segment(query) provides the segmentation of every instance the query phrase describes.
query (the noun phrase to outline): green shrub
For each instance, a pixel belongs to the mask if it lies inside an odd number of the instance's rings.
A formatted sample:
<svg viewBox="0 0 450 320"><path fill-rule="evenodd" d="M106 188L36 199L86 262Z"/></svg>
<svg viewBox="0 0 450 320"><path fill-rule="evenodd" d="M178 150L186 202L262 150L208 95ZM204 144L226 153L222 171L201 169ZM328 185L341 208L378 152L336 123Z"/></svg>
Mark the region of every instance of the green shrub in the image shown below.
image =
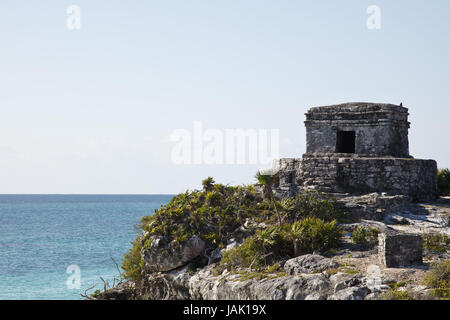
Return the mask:
<svg viewBox="0 0 450 320"><path fill-rule="evenodd" d="M450 195L450 170L446 168L447 169L440 169L438 170L437 179L438 191L440 195Z"/></svg>
<svg viewBox="0 0 450 320"><path fill-rule="evenodd" d="M322 252L337 247L341 244L342 232L336 224L336 220L329 222L325 222L320 219L311 217L293 223L288 237L292 240L294 255L296 256L317 251Z"/></svg>
<svg viewBox="0 0 450 320"><path fill-rule="evenodd" d="M291 225L287 224L282 227L276 226L270 227L264 230L260 230L253 236L246 239L242 245L225 252L221 263L229 265L233 267L250 267L258 269L269 265L283 258L289 258L303 254L312 253L315 251L325 251L339 246L341 243L342 231L336 226L336 221L326 222L316 218L307 218Z"/></svg>
<svg viewBox="0 0 450 320"><path fill-rule="evenodd" d="M141 255L141 243L140 238L138 238L131 243L132 247L129 251L124 257L122 261L122 268L124 271L123 278L128 279L134 280L136 281L140 279L141 275L142 268L144 264L143 259Z"/></svg>
<svg viewBox="0 0 450 320"><path fill-rule="evenodd" d="M450 259L448 259L438 263L434 263L431 270L426 273L423 279L424 284L432 289L432 294L437 297L442 298L450 298Z"/></svg>
<svg viewBox="0 0 450 320"><path fill-rule="evenodd" d="M373 228L369 228L367 229L361 226L359 226L354 232L353 230L351 241L356 244L359 245L364 248L369 248L375 246L378 242L378 235L379 231Z"/></svg>
<svg viewBox="0 0 450 320"><path fill-rule="evenodd" d="M97 289L90 295L91 296L89 297L96 298L100 297L101 293L102 292L98 289Z"/></svg>
<svg viewBox="0 0 450 320"><path fill-rule="evenodd" d="M447 248L450 244L450 236L449 238L446 234L432 233L425 233L427 234L423 234L423 243L424 249L437 252L444 253L447 251Z"/></svg>
<svg viewBox="0 0 450 320"><path fill-rule="evenodd" d="M210 244L216 246L226 245L231 233L241 226L247 218L262 222L272 215L269 202L263 200L253 187L245 186L234 187L217 184L209 185L209 181L206 188L211 191L190 191L174 196L169 203L156 210L152 218L144 217L141 221L141 228L151 235L166 236L170 240L185 241L194 235L198 235Z"/></svg>
<svg viewBox="0 0 450 320"><path fill-rule="evenodd" d="M221 262L223 264L227 264L233 267L251 267L258 270L272 264L277 260L284 257L288 258L292 255L290 243L287 239L285 234L280 226L273 226L262 230L258 230L253 236L246 238L241 245L225 252Z"/></svg>
<svg viewBox="0 0 450 320"><path fill-rule="evenodd" d="M270 273L274 273L279 271L281 268L280 263L277 262L272 265L267 267L265 271L270 274Z"/></svg>
<svg viewBox="0 0 450 320"><path fill-rule="evenodd" d="M226 254L233 265L246 266L266 266L281 258L288 258L294 256L294 244L298 252L305 253L332 248L338 245L341 234L334 220L339 218L341 213L335 200L317 193L306 193L281 203L271 195L258 193L254 186L228 186L217 183L210 177L202 181L203 190L187 191L172 198L170 202L156 210L152 216L142 217L139 227L145 236L142 240L138 237L130 250L124 257L122 266L125 271L124 277L128 279L138 279L143 265L140 255L141 247L150 247L153 236L164 236L181 244L194 235L201 237L209 248L224 248L231 237L242 241L243 234L240 229L246 221L250 221L247 231L254 233L253 237L247 238L242 246ZM280 212L294 221L301 232L293 237L291 224L281 225ZM260 172L261 181L272 187L277 184L277 177L266 172ZM270 227L264 230L255 232L257 224L263 222ZM290 200L293 207L287 206ZM278 227L271 226L278 222Z"/></svg>
<svg viewBox="0 0 450 320"><path fill-rule="evenodd" d="M402 281L400 282L389 283L388 285L391 289L396 291L397 290L405 286L406 286L406 282Z"/></svg>
<svg viewBox="0 0 450 320"><path fill-rule="evenodd" d="M249 267L251 266L257 268L262 267L264 264L262 243L254 236L248 238L239 246L224 252L221 264L228 264L233 267Z"/></svg>
<svg viewBox="0 0 450 320"><path fill-rule="evenodd" d="M336 199L328 197L330 196L316 192L305 191L307 192L297 194L294 198L287 198L281 201L281 206L285 214L291 222L292 222L309 217L319 218L327 222L335 220L339 221L343 221L346 216L345 212L338 206Z"/></svg>

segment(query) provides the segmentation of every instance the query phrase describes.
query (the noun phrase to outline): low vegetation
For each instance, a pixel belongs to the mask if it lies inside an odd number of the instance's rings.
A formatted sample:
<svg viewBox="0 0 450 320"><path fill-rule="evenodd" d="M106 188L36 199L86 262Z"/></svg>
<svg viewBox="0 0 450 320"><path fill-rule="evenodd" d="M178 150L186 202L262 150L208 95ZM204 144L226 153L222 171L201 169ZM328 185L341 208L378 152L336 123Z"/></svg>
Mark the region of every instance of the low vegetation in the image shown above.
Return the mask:
<svg viewBox="0 0 450 320"><path fill-rule="evenodd" d="M338 205L336 199L330 197L330 196L316 192L307 192L298 194L294 197L290 198L285 198L279 203L285 215L285 219L291 223L309 217L318 218L327 221L337 220L339 222L345 222L347 217L346 212L341 209Z"/></svg>
<svg viewBox="0 0 450 320"><path fill-rule="evenodd" d="M263 194L265 198L269 200L273 208L277 215L279 224L281 227L282 223L280 214L277 208L276 201L275 203L273 192L273 187L279 183L279 175L277 170L270 169L268 170L264 170L258 171L255 177L259 184L263 186L264 190Z"/></svg>
<svg viewBox="0 0 450 320"><path fill-rule="evenodd" d="M281 227L275 226L262 230L257 231L256 234L248 238L239 246L225 252L221 264L233 267L242 267L258 269L264 268L279 260L286 259L316 251L322 252L339 246L341 242L342 232L336 225L336 221L326 222L317 218L306 218L303 220L294 222L293 224L285 224Z"/></svg>
<svg viewBox="0 0 450 320"><path fill-rule="evenodd" d="M431 288L431 294L437 298L446 299L450 299L450 259L435 263L434 263L431 270L426 273L423 280L424 284Z"/></svg>
<svg viewBox="0 0 450 320"><path fill-rule="evenodd" d="M144 263L140 254L141 249L151 245L153 236L166 236L171 241L184 242L194 235L200 236L207 244L207 248L224 248L231 238L244 242L240 246L226 252L222 261L236 267L266 268L278 260L316 251L326 251L340 245L341 231L336 222L345 219L345 214L338 206L336 200L316 192L310 192L280 201L273 196L272 188L276 183L276 176L260 172L257 176L262 185L229 186L218 184L210 177L204 180L202 190L187 191L173 197L171 201L154 212L152 216L143 217L139 225L143 234L132 243L132 247L123 260L122 265L125 279L139 280ZM241 228L246 225L244 235Z"/></svg>
<svg viewBox="0 0 450 320"><path fill-rule="evenodd" d="M426 233L424 234L423 235L423 243L424 249L428 250L429 251L441 253L445 253L450 245L450 236L449 238L446 234L436 233Z"/></svg>
<svg viewBox="0 0 450 320"><path fill-rule="evenodd" d="M379 231L377 229L371 228L365 228L361 226L359 226L352 234L351 241L356 244L366 249L374 247L378 242L378 235Z"/></svg>
<svg viewBox="0 0 450 320"><path fill-rule="evenodd" d="M125 279L131 279L136 280L140 277L142 268L144 264L143 259L141 255L141 242L139 238L131 243L133 247L129 251L124 257L122 264L122 268L125 272L121 275Z"/></svg>
<svg viewBox="0 0 450 320"><path fill-rule="evenodd" d="M382 294L380 298L383 300L414 300L414 297L406 290L404 290L392 289Z"/></svg>
<svg viewBox="0 0 450 320"><path fill-rule="evenodd" d="M450 195L450 170L446 168L444 169L440 169L438 170L437 179L438 191L440 195L446 196Z"/></svg>
<svg viewBox="0 0 450 320"><path fill-rule="evenodd" d="M393 290L399 290L401 288L406 286L406 282L402 281L401 282L397 282L389 283L388 286Z"/></svg>

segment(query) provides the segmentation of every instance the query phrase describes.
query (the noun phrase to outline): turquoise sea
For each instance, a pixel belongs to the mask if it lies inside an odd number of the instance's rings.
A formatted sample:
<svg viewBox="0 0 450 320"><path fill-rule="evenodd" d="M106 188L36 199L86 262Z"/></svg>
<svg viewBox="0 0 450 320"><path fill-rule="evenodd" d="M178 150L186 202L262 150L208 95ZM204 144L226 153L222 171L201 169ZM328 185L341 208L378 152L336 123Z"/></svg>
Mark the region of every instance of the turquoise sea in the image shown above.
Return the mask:
<svg viewBox="0 0 450 320"><path fill-rule="evenodd" d="M136 225L142 216L153 214L154 210L170 201L172 195L0 195L0 299L81 299L80 292L100 281L100 277L110 281L119 274L111 257L120 265L123 256L131 246L130 242L134 240L137 234ZM69 281L72 288L66 284L70 276L73 280L77 273L67 273L69 265L79 270L80 288L73 288L77 282ZM101 289L102 285L96 287Z"/></svg>

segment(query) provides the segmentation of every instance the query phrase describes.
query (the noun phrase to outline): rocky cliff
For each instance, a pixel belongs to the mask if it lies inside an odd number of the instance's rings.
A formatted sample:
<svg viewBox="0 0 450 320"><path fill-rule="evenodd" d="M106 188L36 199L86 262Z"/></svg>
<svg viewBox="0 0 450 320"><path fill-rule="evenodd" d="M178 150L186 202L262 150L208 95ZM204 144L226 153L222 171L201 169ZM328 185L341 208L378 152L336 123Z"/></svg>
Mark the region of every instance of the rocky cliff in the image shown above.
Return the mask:
<svg viewBox="0 0 450 320"><path fill-rule="evenodd" d="M155 213L153 217L144 218L141 224L142 234L135 244L134 253L124 260L125 280L115 287L90 297L98 299L203 299L354 300L394 298L432 299L431 288L422 284L424 275L434 262L449 260L450 230L449 226L450 200L443 198L436 202L424 204L412 204L405 198L377 193L361 196L340 195L335 199L319 194L300 195L293 199L265 199L262 192L256 187L226 187L212 183L204 185L204 190L176 196L171 203ZM405 246L405 250L412 250L424 255L420 262L409 262L400 258L400 265L393 268L386 265L386 254L391 254L378 245L378 237L387 241L383 235L388 234L420 235L419 248ZM283 225L279 226L273 212L275 204L283 219ZM335 241L337 229L340 241Z"/></svg>

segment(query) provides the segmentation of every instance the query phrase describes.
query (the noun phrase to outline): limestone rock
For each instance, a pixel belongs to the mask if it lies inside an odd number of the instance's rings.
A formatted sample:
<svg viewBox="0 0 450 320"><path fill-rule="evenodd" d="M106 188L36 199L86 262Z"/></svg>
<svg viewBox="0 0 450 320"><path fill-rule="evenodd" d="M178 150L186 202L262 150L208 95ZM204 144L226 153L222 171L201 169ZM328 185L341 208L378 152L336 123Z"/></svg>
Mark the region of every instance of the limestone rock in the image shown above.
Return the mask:
<svg viewBox="0 0 450 320"><path fill-rule="evenodd" d="M145 263L145 267L149 272L169 271L175 269L184 265L201 255L205 248L205 242L199 237L195 235L182 244L176 241L169 242L166 237L158 236L153 237L149 247L144 247L141 253Z"/></svg>
<svg viewBox="0 0 450 320"><path fill-rule="evenodd" d="M134 291L135 285L133 282L124 282L120 283L116 286L115 287L103 292L100 294L92 298L92 299L101 300L131 300L135 298L136 294L135 289Z"/></svg>
<svg viewBox="0 0 450 320"><path fill-rule="evenodd" d="M370 290L366 287L349 287L351 288L344 289L339 291L328 298L328 300L364 300L366 296L370 293Z"/></svg>
<svg viewBox="0 0 450 320"><path fill-rule="evenodd" d="M332 260L319 255L313 254L307 254L291 259L287 260L284 265L284 268L287 274L291 275L295 275L303 273L321 272L327 269L336 268L338 267L338 264Z"/></svg>
<svg viewBox="0 0 450 320"><path fill-rule="evenodd" d="M334 289L334 293L335 293L341 290L360 285L362 282L360 278L360 276L340 272L331 276L330 279Z"/></svg>
<svg viewBox="0 0 450 320"><path fill-rule="evenodd" d="M295 300L314 299L324 299L331 293L331 284L327 277L323 274L306 274L301 277L295 276L288 276L258 280L253 279L242 281L239 275L233 274L225 274L215 277L211 271L211 265L201 270L189 279L189 290L191 299L222 300L232 300L236 299L241 300Z"/></svg>

